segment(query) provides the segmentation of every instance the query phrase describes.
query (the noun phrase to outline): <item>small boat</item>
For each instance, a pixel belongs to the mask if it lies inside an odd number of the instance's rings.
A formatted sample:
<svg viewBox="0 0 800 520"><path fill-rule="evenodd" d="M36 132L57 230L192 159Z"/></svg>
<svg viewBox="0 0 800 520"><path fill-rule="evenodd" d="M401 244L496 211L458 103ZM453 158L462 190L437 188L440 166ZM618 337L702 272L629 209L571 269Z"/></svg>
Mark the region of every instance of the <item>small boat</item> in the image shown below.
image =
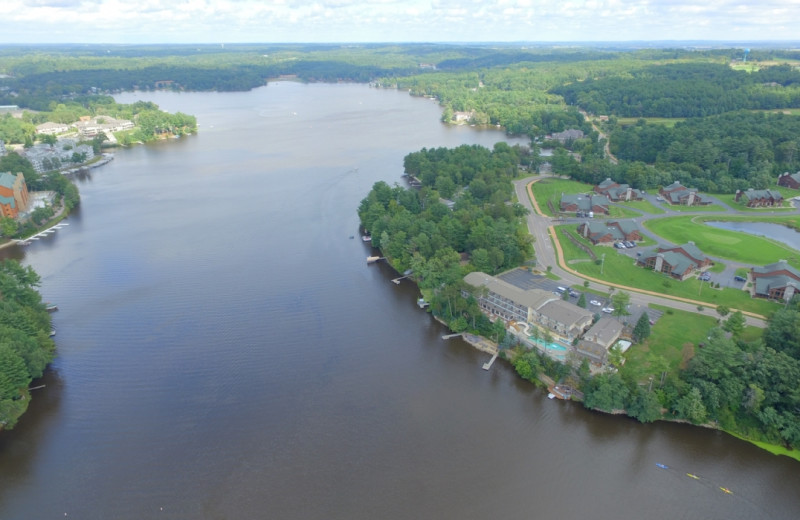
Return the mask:
<svg viewBox="0 0 800 520"><path fill-rule="evenodd" d="M699 480L700 478L696 475L690 473L686 473L686 475L694 479Z"/></svg>
<svg viewBox="0 0 800 520"><path fill-rule="evenodd" d="M367 258L367 263L369 264L374 263L380 260L382 258L378 256L370 256L368 257Z"/></svg>
<svg viewBox="0 0 800 520"><path fill-rule="evenodd" d="M727 488L723 487L720 487L720 490L727 494L733 494L733 492Z"/></svg>
<svg viewBox="0 0 800 520"><path fill-rule="evenodd" d="M56 335L56 331L53 327L53 329L51 329L49 336L52 337Z"/></svg>
<svg viewBox="0 0 800 520"><path fill-rule="evenodd" d="M46 308L47 312L54 312L58 310L58 309L57 305L48 303L46 303Z"/></svg>
<svg viewBox="0 0 800 520"><path fill-rule="evenodd" d="M552 393L548 393L548 396L546 396L550 399L554 399L556 396L556 395Z"/></svg>
<svg viewBox="0 0 800 520"><path fill-rule="evenodd" d="M666 465L661 463L656 463L656 466L663 469L668 469L670 468Z"/></svg>
<svg viewBox="0 0 800 520"><path fill-rule="evenodd" d="M362 241L366 242L370 242L371 240L371 236L367 235L363 235L365 236L362 236Z"/></svg>

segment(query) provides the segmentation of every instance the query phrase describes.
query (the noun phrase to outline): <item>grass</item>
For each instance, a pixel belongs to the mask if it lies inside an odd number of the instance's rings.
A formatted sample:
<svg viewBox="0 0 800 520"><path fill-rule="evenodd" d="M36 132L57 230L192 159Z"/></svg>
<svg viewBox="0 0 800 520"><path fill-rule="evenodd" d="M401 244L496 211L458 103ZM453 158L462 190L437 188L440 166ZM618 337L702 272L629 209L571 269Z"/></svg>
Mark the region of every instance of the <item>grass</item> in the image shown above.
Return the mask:
<svg viewBox="0 0 800 520"><path fill-rule="evenodd" d="M648 221L644 225L653 232L667 240L677 243L685 243L691 240L707 255L755 265L765 265L784 259L796 268L800 268L800 252L781 243L764 237L710 227L703 224L704 220L724 221L733 220L753 221L753 217L728 217L722 216L702 217L680 216ZM800 225L797 221L800 217L793 216L782 220L778 217L763 219L772 222Z"/></svg>
<svg viewBox="0 0 800 520"><path fill-rule="evenodd" d="M647 124L659 124L671 128L677 123L685 120L685 118L674 118L652 117L639 118L633 117L621 117L616 119L619 124L624 126L629 125L635 125L639 119L644 119Z"/></svg>
<svg viewBox="0 0 800 520"><path fill-rule="evenodd" d="M765 442L752 440L734 432L724 430L729 434L735 437L755 445L775 455L783 455L794 459L800 461L800 450L789 450L782 446L771 444Z"/></svg>
<svg viewBox="0 0 800 520"><path fill-rule="evenodd" d="M617 203L618 206L623 206L627 207L644 212L654 214L662 214L666 211L646 200L642 200L640 201L632 201L621 203Z"/></svg>
<svg viewBox="0 0 800 520"><path fill-rule="evenodd" d="M609 207L609 218L632 218L642 216L639 212L617 204L611 204Z"/></svg>
<svg viewBox="0 0 800 520"><path fill-rule="evenodd" d="M681 205L676 205L670 206L670 210L671 209L678 212L720 212L726 210L722 206L714 204L710 204L708 205L689 206Z"/></svg>
<svg viewBox="0 0 800 520"><path fill-rule="evenodd" d="M734 288L711 289L707 283L702 283L694 277L681 281L675 280L661 273L657 273L651 270L636 266L633 259L608 246L594 246L584 238L579 236L572 225L556 227L568 266L579 273L612 283L652 291L667 296L681 297L704 302L710 306L724 305L733 310L738 309L768 315L777 309L777 305L762 299L753 299L747 292ZM588 255L565 236L567 232L592 249L599 259L605 253L603 264L599 265L592 261L587 262L569 263L571 259L589 259Z"/></svg>
<svg viewBox="0 0 800 520"><path fill-rule="evenodd" d="M665 368L667 372L677 372L694 354L694 349L697 343L702 342L708 335L708 331L717 325L717 321L713 317L685 311L670 309L659 306L652 307L664 311L661 317L651 328L651 335L645 342L632 346L626 354L626 361L623 367L624 372L631 375L638 381L646 381L652 375L657 382L661 372ZM663 359L666 363L666 368L657 366L659 358Z"/></svg>
<svg viewBox="0 0 800 520"><path fill-rule="evenodd" d="M554 216L550 211L547 204L548 200L552 201L553 206L557 211L560 206L560 202L562 193L569 194L587 193L593 191L593 186L588 184L566 179L546 178L534 183L532 187L533 192L541 210L545 215Z"/></svg>

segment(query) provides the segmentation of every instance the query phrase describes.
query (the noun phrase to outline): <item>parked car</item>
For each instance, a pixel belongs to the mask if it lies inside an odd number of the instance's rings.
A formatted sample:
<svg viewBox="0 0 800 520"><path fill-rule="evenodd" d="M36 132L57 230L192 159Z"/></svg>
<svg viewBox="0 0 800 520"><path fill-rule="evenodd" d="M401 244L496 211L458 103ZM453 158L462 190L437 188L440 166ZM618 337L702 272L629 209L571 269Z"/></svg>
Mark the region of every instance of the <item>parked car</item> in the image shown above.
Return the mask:
<svg viewBox="0 0 800 520"><path fill-rule="evenodd" d="M625 241L625 246L628 248L632 248L636 247L636 244L633 242L629 241Z"/></svg>
<svg viewBox="0 0 800 520"><path fill-rule="evenodd" d="M612 307L604 307L603 309L602 307L602 312L611 314L614 310L614 308Z"/></svg>
<svg viewBox="0 0 800 520"><path fill-rule="evenodd" d="M556 288L559 293L562 293L567 290L566 287L560 286Z"/></svg>
<svg viewBox="0 0 800 520"><path fill-rule="evenodd" d="M746 280L746 278L736 275L738 276L734 276L734 280L740 282L745 282Z"/></svg>
<svg viewBox="0 0 800 520"><path fill-rule="evenodd" d="M589 303L594 306L600 306L601 304L602 303L596 300L591 300Z"/></svg>
<svg viewBox="0 0 800 520"><path fill-rule="evenodd" d="M656 200L660 202L665 200L664 199L664 198L660 196L658 196L657 195Z"/></svg>
<svg viewBox="0 0 800 520"><path fill-rule="evenodd" d="M569 291L569 295L576 298L579 297L579 293L575 291L570 289Z"/></svg>

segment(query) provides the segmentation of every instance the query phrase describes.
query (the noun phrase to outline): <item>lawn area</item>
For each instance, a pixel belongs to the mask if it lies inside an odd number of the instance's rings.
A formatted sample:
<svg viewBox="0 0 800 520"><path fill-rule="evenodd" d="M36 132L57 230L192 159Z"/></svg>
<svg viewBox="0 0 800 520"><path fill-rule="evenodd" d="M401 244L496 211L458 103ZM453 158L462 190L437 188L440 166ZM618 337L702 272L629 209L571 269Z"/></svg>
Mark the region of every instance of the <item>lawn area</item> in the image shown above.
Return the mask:
<svg viewBox="0 0 800 520"><path fill-rule="evenodd" d="M565 225L556 228L566 261L568 266L579 273L613 283L656 292L666 296L682 297L704 302L710 305L724 305L732 309L740 309L764 315L768 315L778 308L777 304L761 299L753 299L744 291L732 288L712 289L707 283L703 283L693 277L681 282L651 270L636 266L633 259L608 246L592 246L590 242L579 236L573 225ZM605 257L601 264L592 261L586 262L569 263L574 259L589 259L588 254L579 248L565 236L569 234L592 249L598 259Z"/></svg>
<svg viewBox="0 0 800 520"><path fill-rule="evenodd" d="M686 362L693 357L696 345L706 339L709 330L717 325L717 321L713 317L659 306L653 307L664 312L661 317L651 328L651 335L645 342L632 346L625 355L626 361L623 367L623 373L631 375L636 381L645 382L652 375L657 384L662 370L673 373L684 367Z"/></svg>
<svg viewBox="0 0 800 520"><path fill-rule="evenodd" d="M688 206L680 205L676 205L670 206L670 210L671 209L678 212L721 212L726 210L722 206L714 204L708 205Z"/></svg>
<svg viewBox="0 0 800 520"><path fill-rule="evenodd" d="M798 216L784 218L776 216L760 219L756 217L728 217L724 216L706 217L687 217L673 217L648 221L643 224L653 232L667 240L680 244L692 240L702 252L708 255L760 266L772 263L784 259L796 268L800 268L800 252L774 240L745 233L714 228L702 224L704 220L726 221L733 220L756 221L762 220L778 223L797 224Z"/></svg>
<svg viewBox="0 0 800 520"><path fill-rule="evenodd" d="M636 211L618 204L611 204L609 207L609 218L632 218L641 216L640 212Z"/></svg>
<svg viewBox="0 0 800 520"><path fill-rule="evenodd" d="M646 200L642 200L640 201L631 201L622 203L618 203L615 205L628 207L637 210L653 214L662 214L666 212L663 209L657 206Z"/></svg>
<svg viewBox="0 0 800 520"><path fill-rule="evenodd" d="M532 190L541 210L545 215L554 216L547 205L548 200L552 201L553 206L558 212L562 193L569 194L588 193L593 191L593 185L567 179L551 178L545 178L533 184Z"/></svg>
<svg viewBox="0 0 800 520"><path fill-rule="evenodd" d="M621 117L616 119L619 124L624 126L629 125L635 125L639 119L644 119L647 124L660 124L671 128L677 123L685 120L685 118L674 118L652 117L639 118L633 117Z"/></svg>

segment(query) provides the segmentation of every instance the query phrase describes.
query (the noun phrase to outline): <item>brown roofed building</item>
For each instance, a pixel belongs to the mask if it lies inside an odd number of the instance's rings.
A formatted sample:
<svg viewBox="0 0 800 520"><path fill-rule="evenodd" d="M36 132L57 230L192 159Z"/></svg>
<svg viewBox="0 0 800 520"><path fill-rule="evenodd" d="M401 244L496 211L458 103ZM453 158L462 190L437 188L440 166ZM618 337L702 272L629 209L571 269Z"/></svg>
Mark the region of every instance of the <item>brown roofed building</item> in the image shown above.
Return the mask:
<svg viewBox="0 0 800 520"><path fill-rule="evenodd" d="M778 178L777 185L793 189L800 189L800 171L796 172L798 173L791 174L787 172L781 174Z"/></svg>

